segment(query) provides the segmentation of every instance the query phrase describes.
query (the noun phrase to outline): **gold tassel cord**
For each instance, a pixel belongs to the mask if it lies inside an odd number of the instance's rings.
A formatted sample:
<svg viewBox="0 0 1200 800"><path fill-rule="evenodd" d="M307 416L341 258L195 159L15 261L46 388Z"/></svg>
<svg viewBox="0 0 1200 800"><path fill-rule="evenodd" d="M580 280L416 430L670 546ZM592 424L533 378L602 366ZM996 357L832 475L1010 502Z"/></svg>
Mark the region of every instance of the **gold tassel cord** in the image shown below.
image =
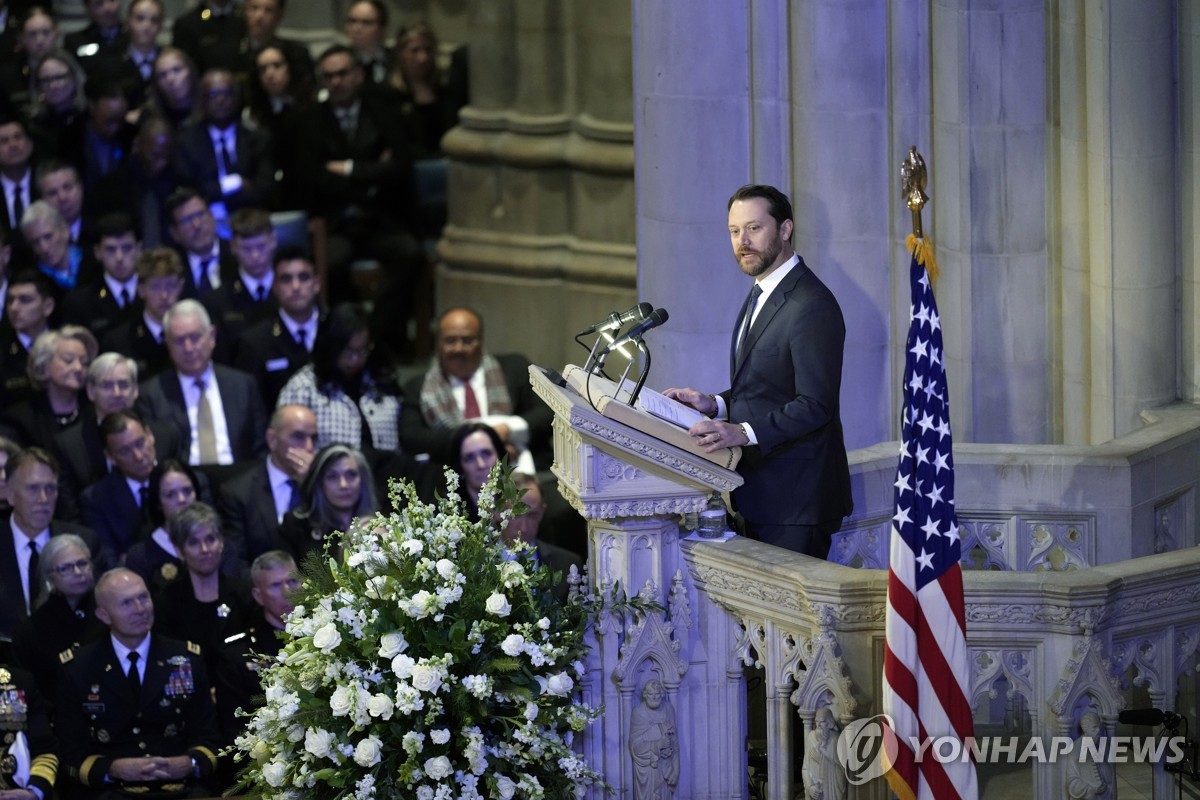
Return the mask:
<svg viewBox="0 0 1200 800"><path fill-rule="evenodd" d="M940 272L934 252L933 243L930 239L923 237L918 238L915 234L910 233L906 239L906 246L909 253L916 259L917 263L925 268L930 277L931 287L936 285Z"/></svg>

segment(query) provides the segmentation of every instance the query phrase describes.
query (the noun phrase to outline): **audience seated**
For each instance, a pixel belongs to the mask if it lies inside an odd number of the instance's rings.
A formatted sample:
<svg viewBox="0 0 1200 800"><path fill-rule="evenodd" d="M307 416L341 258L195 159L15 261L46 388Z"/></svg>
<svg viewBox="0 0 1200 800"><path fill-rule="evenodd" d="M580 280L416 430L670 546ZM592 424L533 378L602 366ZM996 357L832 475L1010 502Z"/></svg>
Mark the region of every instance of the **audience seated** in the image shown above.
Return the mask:
<svg viewBox="0 0 1200 800"><path fill-rule="evenodd" d="M553 590L556 598L561 601L566 600L569 589L568 580L571 566L582 572L583 560L573 552L543 539L540 535L546 509L539 484L535 476L515 471L511 476L517 488L525 491L520 500L527 508L522 514L514 516L501 534L501 539L511 546L520 541L534 548L533 555L537 564L547 567L560 576Z"/></svg>
<svg viewBox="0 0 1200 800"><path fill-rule="evenodd" d="M169 523L181 511L199 500L209 502L209 498L200 498L203 477L178 459L169 458L158 463L150 473L149 514L150 534L134 543L126 554L125 566L138 573L155 592L179 578L184 566L180 553L170 538Z"/></svg>
<svg viewBox="0 0 1200 800"><path fill-rule="evenodd" d="M312 359L312 352L318 333L326 322L317 305L319 288L315 267L306 250L298 246L288 246L277 250L271 289L273 297L279 307L277 314L272 314L245 329L235 345L234 366L254 376L262 394L265 409L275 407L279 395L289 379Z"/></svg>
<svg viewBox="0 0 1200 800"><path fill-rule="evenodd" d="M236 261L228 243L218 237L216 221L204 199L194 188L182 187L172 192L165 205L171 221L171 234L178 247L186 268L184 298L197 298L233 279L237 271Z"/></svg>
<svg viewBox="0 0 1200 800"><path fill-rule="evenodd" d="M6 325L7 318L4 312L5 310L8 287L8 281L9 267L12 262L12 247L8 244L9 233L0 225L0 330ZM0 402L3 402L3 392L0 390Z"/></svg>
<svg viewBox="0 0 1200 800"><path fill-rule="evenodd" d="M19 626L14 637L13 649L16 660L35 675L38 686L47 697L54 697L60 663L58 655L64 651L99 639L108 630L96 617L93 591L95 579L90 549L85 541L75 534L65 533L51 538L40 555L39 576L44 585L41 602Z"/></svg>
<svg viewBox="0 0 1200 800"><path fill-rule="evenodd" d="M343 30L350 47L364 71L364 79L368 84L380 86L387 84L392 64L392 52L386 44L389 15L387 4L381 0L355 0L348 7Z"/></svg>
<svg viewBox="0 0 1200 800"><path fill-rule="evenodd" d="M242 332L262 319L275 316L278 308L272 289L274 274L273 262L276 246L275 232L268 211L256 208L247 208L236 211L230 221L232 235L230 247L237 265L237 276L200 296L200 300L207 309L219 333L214 357L219 363L230 364L234 361L236 343Z"/></svg>
<svg viewBox="0 0 1200 800"><path fill-rule="evenodd" d="M174 132L169 122L160 116L149 114L142 117L132 144L132 157L100 180L88 198L93 212L122 211L134 217L145 247L169 246L173 241L171 234L172 221L166 209L167 201L178 182L170 166L174 144Z"/></svg>
<svg viewBox="0 0 1200 800"><path fill-rule="evenodd" d="M299 72L291 66L284 51L275 45L268 45L256 54L249 92L249 116L267 135L270 143L272 160L276 166L273 209L298 209L304 205L301 193L303 171L308 155L302 148L302 137L295 135L303 119L312 115L311 107L315 101L315 91L311 72Z"/></svg>
<svg viewBox="0 0 1200 800"><path fill-rule="evenodd" d="M216 331L205 308L194 300L181 300L164 317L164 334L173 367L142 383L137 408L148 418L171 422L177 427L187 445L185 451L187 463L192 465L229 466L266 454L264 435L266 417L254 379L244 372L213 363L212 354L216 340ZM233 477L225 474L213 478Z"/></svg>
<svg viewBox="0 0 1200 800"><path fill-rule="evenodd" d="M84 91L86 76L78 62L64 50L55 48L36 62L34 73L36 90L31 108L30 133L40 154L58 158L69 159L71 154L65 152L63 139L67 130L84 118L86 107Z"/></svg>
<svg viewBox="0 0 1200 800"><path fill-rule="evenodd" d="M163 320L168 310L181 298L186 283L183 264L177 252L164 246L143 251L137 262L137 291L143 306L141 315L113 327L103 340L104 349L123 353L134 359L144 381L169 367L170 362L163 335Z"/></svg>
<svg viewBox="0 0 1200 800"><path fill-rule="evenodd" d="M91 80L119 83L132 109L140 108L147 98L153 76L153 65L159 51L158 38L163 26L165 14L161 0L132 0L128 6L126 18L127 44L124 48L100 48L96 54L84 62L84 66Z"/></svg>
<svg viewBox="0 0 1200 800"><path fill-rule="evenodd" d="M151 115L159 116L170 122L173 128L178 129L191 117L196 106L199 73L191 56L177 47L167 47L160 51L153 64L153 80L147 101L140 111L140 116Z"/></svg>
<svg viewBox="0 0 1200 800"><path fill-rule="evenodd" d="M274 167L266 134L245 124L241 118L241 90L230 70L210 69L201 77L197 119L180 128L177 135L174 166L179 179L198 188L203 198L220 217L226 217L240 208L267 207L271 204L274 186Z"/></svg>
<svg viewBox="0 0 1200 800"><path fill-rule="evenodd" d="M44 584L38 576L41 552L53 536L72 532L86 543L98 566L105 567L110 561L100 548L96 533L86 527L53 519L59 493L57 464L49 453L39 448L28 448L10 458L7 465L7 485L12 511L0 524L0 637L11 638L20 622L28 617L32 609L36 608L44 589Z"/></svg>
<svg viewBox="0 0 1200 800"><path fill-rule="evenodd" d="M9 281L5 307L6 324L0 327L0 375L3 379L3 398L5 405L10 407L33 397L35 392L27 371L29 351L35 339L49 327L49 320L56 307L54 287L48 278L36 270L28 269L14 275Z"/></svg>
<svg viewBox="0 0 1200 800"><path fill-rule="evenodd" d="M20 21L19 50L15 59L4 65L0 71L0 94L8 98L13 109L27 114L37 94L35 67L49 53L60 45L57 22L52 10L53 3L42 5L33 5L27 8Z"/></svg>
<svg viewBox="0 0 1200 800"><path fill-rule="evenodd" d="M12 509L8 499L7 478L7 469L10 459L22 450L16 443L6 437L0 436L0 517L7 515Z"/></svg>
<svg viewBox="0 0 1200 800"><path fill-rule="evenodd" d="M225 545L222 522L214 509L206 503L196 502L176 514L167 526L171 539L185 566L179 578L165 585L155 596L156 615L155 630L165 636L197 642L203 650L205 663L210 675L214 672L222 644L227 637L244 631L253 618L253 606L246 583L238 576L225 574L221 569Z"/></svg>
<svg viewBox="0 0 1200 800"><path fill-rule="evenodd" d="M67 224L71 243L80 247L83 253L88 253L97 241L91 224L94 218L85 215L85 190L77 168L73 164L57 159L49 159L39 163L35 171L35 183L40 197L56 209Z"/></svg>
<svg viewBox="0 0 1200 800"><path fill-rule="evenodd" d="M95 338L87 328L69 324L60 329L43 332L34 342L29 354L28 373L36 392L32 398L7 409L3 416L18 443L27 446L34 445L53 452L57 434L78 424L89 409L84 392L88 367L97 354L98 348Z"/></svg>
<svg viewBox="0 0 1200 800"><path fill-rule="evenodd" d="M92 191L103 177L119 169L129 156L135 128L128 120L130 105L124 89L117 80L103 80L98 78L88 83L84 93L87 100L85 115L65 129L61 138L60 156L71 159L81 171L84 185L88 191Z"/></svg>
<svg viewBox="0 0 1200 800"><path fill-rule="evenodd" d="M120 53L128 46L128 32L120 20L120 3L116 0L83 0L84 9L89 21L88 25L77 31L66 34L63 38L64 48L78 59L89 58L99 53Z"/></svg>
<svg viewBox="0 0 1200 800"><path fill-rule="evenodd" d="M238 477L226 483L220 490L218 507L226 527L226 540L243 562L249 562L276 546L277 533L285 515L300 506L303 496L301 490L317 450L318 431L316 418L310 409L301 405L283 405L275 410L265 434L269 455Z"/></svg>
<svg viewBox="0 0 1200 800"><path fill-rule="evenodd" d="M29 258L29 251L20 228L22 218L26 209L37 199L37 190L34 184L32 163L34 147L27 123L21 116L0 117L0 188L3 192L6 212L0 220L9 235L9 243L13 248L15 256L22 261Z"/></svg>
<svg viewBox="0 0 1200 800"><path fill-rule="evenodd" d="M4 689L6 696L12 695L23 700L20 704L5 702L0 708L0 719L4 727L6 739L11 741L17 733L23 734L29 757L29 777L25 787L5 791L6 796L15 797L49 798L54 796L59 764L57 743L52 728L50 699L38 688L33 675L27 670L0 661L0 671L5 674ZM6 755L6 762L12 759L12 755Z"/></svg>
<svg viewBox="0 0 1200 800"><path fill-rule="evenodd" d="M466 104L464 51L459 49L447 75L438 66L438 40L433 28L425 22L400 28L396 36L392 66L388 78L390 88L396 92L415 159L435 157L442 155L440 143L444 134L457 123L459 110Z"/></svg>
<svg viewBox="0 0 1200 800"><path fill-rule="evenodd" d="M128 569L118 569L100 576L95 591L98 618L108 626L110 635L94 643L64 652L62 673L58 688L55 727L61 745L61 761L70 780L61 789L75 795L94 796L172 798L213 795L214 787L206 782L216 769L219 738L210 686L199 646L152 633L156 609L143 579Z"/></svg>
<svg viewBox="0 0 1200 800"><path fill-rule="evenodd" d="M82 274L86 280L88 270L84 263L85 255L81 247L70 242L70 230L64 218L54 207L44 200L35 200L24 212L21 223L22 235L32 251L37 269L49 278L56 287L55 298L59 300L80 283Z"/></svg>
<svg viewBox="0 0 1200 800"><path fill-rule="evenodd" d="M493 467L505 457L504 443L498 433L482 421L466 422L452 433L451 446L454 455L451 466L459 476L458 494L465 500L471 519L479 520L478 504L480 491L488 480Z"/></svg>
<svg viewBox="0 0 1200 800"><path fill-rule="evenodd" d="M240 50L243 57L238 76L240 81L247 83L253 78L256 57L267 47L276 48L283 54L292 73L299 75L311 75L314 70L313 60L306 46L299 42L279 36L278 30L286 10L287 0L247 0L244 4L244 14L247 30L244 42Z"/></svg>
<svg viewBox="0 0 1200 800"><path fill-rule="evenodd" d="M300 505L286 514L281 522L277 538L277 548L290 554L297 563L302 563L310 552L320 553L327 544L336 552L341 552L335 532L344 532L355 517L372 517L379 509L372 474L362 452L342 444L332 444L324 447L317 453L301 486L302 499Z"/></svg>
<svg viewBox="0 0 1200 800"><path fill-rule="evenodd" d="M202 0L175 19L173 25L173 45L188 53L202 71L214 68L235 70L240 62L240 49L246 36L247 26L239 3L235 0Z"/></svg>
<svg viewBox="0 0 1200 800"><path fill-rule="evenodd" d="M98 339L104 337L111 329L140 315L144 308L138 294L137 264L141 254L141 244L137 238L134 220L122 211L102 215L96 222L94 255L101 268L101 276L65 295L61 307L61 319L66 323L88 326Z"/></svg>

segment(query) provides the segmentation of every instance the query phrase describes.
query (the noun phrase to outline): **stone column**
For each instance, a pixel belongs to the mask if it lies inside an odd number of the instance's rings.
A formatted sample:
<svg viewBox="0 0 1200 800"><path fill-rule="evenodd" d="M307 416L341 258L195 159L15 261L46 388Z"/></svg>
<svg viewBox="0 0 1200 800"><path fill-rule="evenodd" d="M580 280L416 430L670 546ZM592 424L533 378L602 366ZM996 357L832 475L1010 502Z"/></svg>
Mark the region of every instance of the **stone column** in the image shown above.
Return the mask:
<svg viewBox="0 0 1200 800"><path fill-rule="evenodd" d="M1193 2L1178 5L1177 37L1179 52L1179 147L1181 162L1179 171L1180 199L1180 254L1182 278L1181 397L1192 402L1200 401L1200 374L1196 371L1200 360L1200 327L1196 322L1200 311L1200 231L1200 114L1200 9Z"/></svg>

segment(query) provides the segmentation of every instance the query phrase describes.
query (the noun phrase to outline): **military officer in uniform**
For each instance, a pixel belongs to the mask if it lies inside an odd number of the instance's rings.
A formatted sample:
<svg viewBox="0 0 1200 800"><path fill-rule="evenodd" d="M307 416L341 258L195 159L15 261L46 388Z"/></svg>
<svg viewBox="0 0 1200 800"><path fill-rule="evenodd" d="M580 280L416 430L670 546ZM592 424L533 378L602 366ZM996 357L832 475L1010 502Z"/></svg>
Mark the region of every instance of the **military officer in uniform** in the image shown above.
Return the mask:
<svg viewBox="0 0 1200 800"><path fill-rule="evenodd" d="M0 800L46 800L51 797L58 769L57 744L51 729L48 709L30 673L0 663Z"/></svg>
<svg viewBox="0 0 1200 800"><path fill-rule="evenodd" d="M206 781L216 771L219 740L213 703L199 647L151 634L155 610L148 590L140 575L120 567L103 574L95 586L96 616L110 628L110 638L62 654L63 668L59 684L56 726L68 775L84 787L86 796L101 798L173 798L213 791Z"/></svg>

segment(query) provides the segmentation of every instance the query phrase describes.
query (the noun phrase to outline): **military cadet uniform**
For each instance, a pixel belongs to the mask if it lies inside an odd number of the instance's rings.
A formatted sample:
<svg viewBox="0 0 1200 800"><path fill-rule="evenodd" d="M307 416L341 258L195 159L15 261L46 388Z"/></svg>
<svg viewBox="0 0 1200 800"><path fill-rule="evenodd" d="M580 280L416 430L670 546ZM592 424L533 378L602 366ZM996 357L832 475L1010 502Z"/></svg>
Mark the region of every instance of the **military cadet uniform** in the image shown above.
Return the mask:
<svg viewBox="0 0 1200 800"><path fill-rule="evenodd" d="M119 662L110 638L63 653L56 721L62 756L69 775L97 796L105 794L151 798L183 797L193 793L216 770L219 739L211 694L198 645L152 635L139 697L133 698L124 665ZM188 755L193 760L193 774L182 780L156 782L123 783L108 774L114 759L148 756L170 757Z"/></svg>
<svg viewBox="0 0 1200 800"><path fill-rule="evenodd" d="M227 638L220 652L213 681L216 688L219 723L224 744L230 744L245 728L246 719L237 716L235 712L239 707L248 711L254 710L253 697L264 694L259 673L280 652L283 643L276 635L276 629L260 618L257 624L240 633Z"/></svg>
<svg viewBox="0 0 1200 800"><path fill-rule="evenodd" d="M36 789L45 798L51 798L58 768L57 744L51 728L48 708L30 673L21 669L0 665L0 790L21 788Z"/></svg>

